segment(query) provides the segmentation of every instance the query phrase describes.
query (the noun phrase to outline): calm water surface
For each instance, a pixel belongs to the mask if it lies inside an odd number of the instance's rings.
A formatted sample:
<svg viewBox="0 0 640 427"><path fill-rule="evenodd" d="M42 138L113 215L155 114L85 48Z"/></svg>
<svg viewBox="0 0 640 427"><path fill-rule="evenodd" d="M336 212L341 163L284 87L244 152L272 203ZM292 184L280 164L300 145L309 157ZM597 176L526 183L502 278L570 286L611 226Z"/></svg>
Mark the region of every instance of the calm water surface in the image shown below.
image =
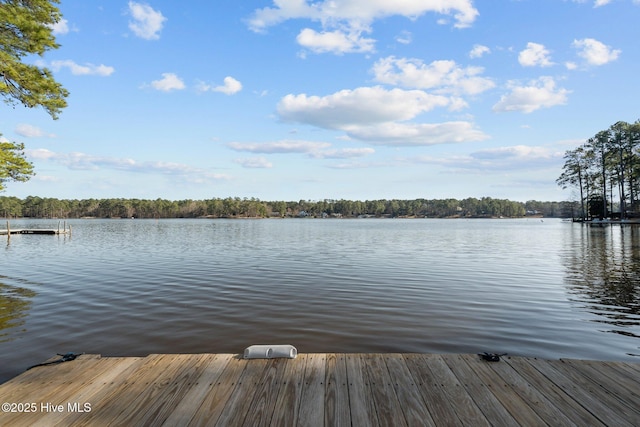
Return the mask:
<svg viewBox="0 0 640 427"><path fill-rule="evenodd" d="M291 343L301 352L431 352L475 353L485 351L549 358L575 358L640 361L640 226L593 228L549 219L495 220L364 219L360 220L71 220L73 237L24 235L3 238L0 259L0 382L57 353L75 352L96 353L108 356L144 356L151 353L242 352L247 345L265 343ZM13 221L11 228L56 228L57 221Z"/></svg>

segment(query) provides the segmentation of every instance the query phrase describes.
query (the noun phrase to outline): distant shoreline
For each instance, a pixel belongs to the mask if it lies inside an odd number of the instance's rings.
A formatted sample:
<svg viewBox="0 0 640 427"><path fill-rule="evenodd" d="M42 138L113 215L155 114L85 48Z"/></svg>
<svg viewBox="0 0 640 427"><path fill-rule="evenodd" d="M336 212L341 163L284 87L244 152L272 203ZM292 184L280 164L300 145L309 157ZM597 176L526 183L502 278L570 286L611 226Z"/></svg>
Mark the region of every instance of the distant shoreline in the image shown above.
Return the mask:
<svg viewBox="0 0 640 427"><path fill-rule="evenodd" d="M537 201L519 202L491 197L458 199L403 199L351 200L337 199L286 201L264 201L254 198L227 197L202 200L128 199L98 199L66 200L30 196L24 199L14 197L0 196L0 217L59 218L84 218L88 217L105 218L224 218L325 217L428 218L515 218L533 216L567 218L576 216L579 209L577 202L545 202Z"/></svg>

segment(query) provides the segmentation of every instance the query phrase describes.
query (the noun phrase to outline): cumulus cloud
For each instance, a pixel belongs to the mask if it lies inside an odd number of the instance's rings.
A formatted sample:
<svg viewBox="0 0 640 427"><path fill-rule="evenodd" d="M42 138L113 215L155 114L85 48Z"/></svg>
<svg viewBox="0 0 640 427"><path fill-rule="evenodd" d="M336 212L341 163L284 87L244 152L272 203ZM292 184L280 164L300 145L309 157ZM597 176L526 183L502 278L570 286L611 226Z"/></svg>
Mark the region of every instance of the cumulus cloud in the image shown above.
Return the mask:
<svg viewBox="0 0 640 427"><path fill-rule="evenodd" d="M546 67L553 65L550 59L550 52L546 49L544 45L536 43L529 42L524 50L520 52L518 57L519 63L523 66L531 67L535 66Z"/></svg>
<svg viewBox="0 0 640 427"><path fill-rule="evenodd" d="M202 82L198 85L198 91L203 92L211 91L223 93L227 95L232 95L237 93L241 91L243 87L241 82L230 76L226 76L223 81L223 85L213 86L206 83Z"/></svg>
<svg viewBox="0 0 640 427"><path fill-rule="evenodd" d="M489 47L483 45L477 44L475 44L469 53L469 57L472 58L479 58L487 54L491 53L491 51Z"/></svg>
<svg viewBox="0 0 640 427"><path fill-rule="evenodd" d="M56 136L53 134L48 134L43 131L39 128L35 126L27 124L18 124L15 129L15 132L19 135L30 138L43 137L47 137L52 138Z"/></svg>
<svg viewBox="0 0 640 427"><path fill-rule="evenodd" d="M328 129L342 129L354 124L372 124L382 122L412 119L419 114L436 108L449 106L451 102L449 98L437 95L432 95L420 90L407 90L397 89L388 90L377 86L375 87L362 87L352 90L343 90L327 96L322 97L303 94L296 95L290 94L281 99L277 107L278 114L284 121L304 123Z"/></svg>
<svg viewBox="0 0 640 427"><path fill-rule="evenodd" d="M172 73L162 73L162 79L156 80L151 82L151 86L155 89L160 91L169 92L175 90L182 90L186 88L186 86L182 80L176 74Z"/></svg>
<svg viewBox="0 0 640 427"><path fill-rule="evenodd" d="M391 2L364 0L323 0L313 3L309 0L274 0L273 6L255 10L248 22L249 28L259 33L270 27L291 19L303 19L319 22L324 32L305 30L298 36L298 41L317 52L370 52L373 48L373 40L359 37L362 32L370 32L372 23L376 20L392 16L403 16L413 20L427 13L434 13L453 17L455 21L454 27L462 28L470 26L475 20L479 13L473 6L472 0L458 0L447 2L440 0L406 0Z"/></svg>
<svg viewBox="0 0 640 427"><path fill-rule="evenodd" d="M70 30L68 23L68 20L62 18L56 23L48 26L52 29L52 33L55 35L62 35L67 34Z"/></svg>
<svg viewBox="0 0 640 427"><path fill-rule="evenodd" d="M523 86L514 81L507 83L511 91L507 94L502 96L499 102L493 106L493 111L499 112L520 111L526 113L530 113L541 108L549 108L553 106L566 104L569 91L565 89L556 87L556 83L552 77L544 76L534 80Z"/></svg>
<svg viewBox="0 0 640 427"><path fill-rule="evenodd" d="M109 76L115 72L115 68L104 64L96 65L89 63L82 65L78 64L72 60L55 60L51 62L51 68L56 72L64 68L68 68L73 75L86 75Z"/></svg>
<svg viewBox="0 0 640 427"><path fill-rule="evenodd" d="M94 170L107 169L139 173L168 175L185 177L192 181L217 180L222 180L229 179L229 175L214 173L200 168L196 168L185 164L171 162L157 161L139 162L133 159L102 156L97 156L81 152L63 153L54 152L47 149L28 149L24 152L30 159L39 160L48 160L65 166L73 170Z"/></svg>
<svg viewBox="0 0 640 427"><path fill-rule="evenodd" d="M590 38L584 38L586 39L574 40L573 45L574 48L578 49L578 55L584 59L589 65L594 65L599 66L615 60L619 57L622 50L614 49L597 40Z"/></svg>
<svg viewBox="0 0 640 427"><path fill-rule="evenodd" d="M148 40L152 40L159 39L159 34L167 18L163 16L161 12L155 10L150 6L146 4L130 1L128 4L130 14L132 19L129 23L129 28L138 37Z"/></svg>
<svg viewBox="0 0 640 427"><path fill-rule="evenodd" d="M290 94L281 99L277 107L277 112L283 121L302 123L326 129L345 131L349 137L373 143L396 145L429 145L438 143L484 140L487 136L467 122L455 122L436 124L405 123L423 113L438 107L459 108L458 99L430 94L420 90L385 89L376 85L376 87L363 87L352 90L343 90L324 97Z"/></svg>
<svg viewBox="0 0 640 427"><path fill-rule="evenodd" d="M245 168L272 168L273 164L263 157L254 157L250 158L236 159L235 162L239 164Z"/></svg>
<svg viewBox="0 0 640 427"><path fill-rule="evenodd" d="M430 12L446 15L452 15L456 21L455 27L468 27L474 22L479 13L474 7L472 0L458 0L451 2L444 2L440 0L405 0L393 2L362 0L325 0L310 4L307 0L274 0L274 6L256 10L249 22L249 27L255 31L259 31L287 20L304 18L323 22L325 25L332 22L345 22L363 24L367 25L377 19L398 15L413 19Z"/></svg>
<svg viewBox="0 0 640 427"><path fill-rule="evenodd" d="M417 89L434 89L436 93L448 93L474 95L492 88L496 85L491 79L479 76L484 71L483 67L461 67L453 60L440 60L425 64L419 59L396 58L391 56L379 60L375 63L372 70L377 82Z"/></svg>
<svg viewBox="0 0 640 427"><path fill-rule="evenodd" d="M364 52L370 52L374 51L375 40L368 38L363 38L360 31L353 31L346 33L340 30L316 32L315 30L307 28L301 31L297 37L297 42L302 46L310 50L315 53L332 53L340 55L345 53Z"/></svg>

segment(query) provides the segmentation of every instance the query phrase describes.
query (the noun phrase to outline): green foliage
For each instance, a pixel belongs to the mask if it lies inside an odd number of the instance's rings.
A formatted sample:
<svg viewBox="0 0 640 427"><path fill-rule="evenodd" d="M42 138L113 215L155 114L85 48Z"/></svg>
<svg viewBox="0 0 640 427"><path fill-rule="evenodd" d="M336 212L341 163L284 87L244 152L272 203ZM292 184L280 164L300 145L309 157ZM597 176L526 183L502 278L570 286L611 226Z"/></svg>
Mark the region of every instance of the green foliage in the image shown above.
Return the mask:
<svg viewBox="0 0 640 427"><path fill-rule="evenodd" d="M24 59L30 55L37 55L41 56L48 50L59 47L52 32L51 26L61 20L61 13L54 4L59 0L0 0L0 94L8 105L20 103L29 108L41 106L55 119L60 111L67 105L65 99L68 95L68 91L55 81L51 73L48 69L24 63Z"/></svg>
<svg viewBox="0 0 640 427"><path fill-rule="evenodd" d="M10 142L0 142L0 191L4 190L4 183L9 180L25 182L34 174L33 169L33 165L24 158L24 145Z"/></svg>
<svg viewBox="0 0 640 427"><path fill-rule="evenodd" d="M523 217L526 213L547 216L569 215L571 208L564 203L531 201L524 203L501 199L485 197L481 199L469 198L462 200L451 199L435 200L420 199L410 200L374 200L370 201L334 200L327 199L319 201L302 200L298 201L261 201L255 198L231 198L203 200L185 200L173 201L162 199L151 200L131 199L101 199L67 200L29 196L23 200L13 197L0 197L0 216L6 216L76 218L88 217L105 218L185 218L208 217L213 218L318 217L334 217L351 218L360 216L381 217L424 217L437 218L452 217L475 218L506 217Z"/></svg>
<svg viewBox="0 0 640 427"><path fill-rule="evenodd" d="M607 217L609 213L617 212L622 218L640 215L640 121L631 124L623 121L619 121L606 130L597 132L595 136L589 139L581 146L573 150L568 150L565 154L565 162L562 173L556 181L563 188L572 187L579 191L579 199L583 218L587 214L600 217Z"/></svg>

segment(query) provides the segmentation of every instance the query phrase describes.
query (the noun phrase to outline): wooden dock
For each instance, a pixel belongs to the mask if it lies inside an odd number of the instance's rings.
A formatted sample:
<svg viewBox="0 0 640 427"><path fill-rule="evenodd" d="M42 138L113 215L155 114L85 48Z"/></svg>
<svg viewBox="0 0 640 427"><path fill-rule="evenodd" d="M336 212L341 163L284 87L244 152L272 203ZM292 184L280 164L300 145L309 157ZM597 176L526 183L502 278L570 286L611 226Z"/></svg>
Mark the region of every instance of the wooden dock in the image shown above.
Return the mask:
<svg viewBox="0 0 640 427"><path fill-rule="evenodd" d="M71 234L69 229L65 230L53 229L11 229L9 230L0 230L0 235L8 235L27 234L48 235L52 235Z"/></svg>
<svg viewBox="0 0 640 427"><path fill-rule="evenodd" d="M45 229L41 228L27 229L11 229L9 221L6 221L6 230L0 230L0 235L5 235L9 237L12 235L23 234L50 235L71 235L71 225L67 226L65 221L62 228L60 228L60 222L57 229Z"/></svg>
<svg viewBox="0 0 640 427"><path fill-rule="evenodd" d="M138 425L161 426L206 425L233 426L365 426L369 425L418 426L545 426L640 426L640 364L629 363L504 357L498 362L485 362L475 355L384 354L301 354L295 359L244 360L237 354L158 354L145 357L101 357L97 355L84 355L73 361L33 368L0 386L0 403L4 403L0 425L15 426L107 426Z"/></svg>

